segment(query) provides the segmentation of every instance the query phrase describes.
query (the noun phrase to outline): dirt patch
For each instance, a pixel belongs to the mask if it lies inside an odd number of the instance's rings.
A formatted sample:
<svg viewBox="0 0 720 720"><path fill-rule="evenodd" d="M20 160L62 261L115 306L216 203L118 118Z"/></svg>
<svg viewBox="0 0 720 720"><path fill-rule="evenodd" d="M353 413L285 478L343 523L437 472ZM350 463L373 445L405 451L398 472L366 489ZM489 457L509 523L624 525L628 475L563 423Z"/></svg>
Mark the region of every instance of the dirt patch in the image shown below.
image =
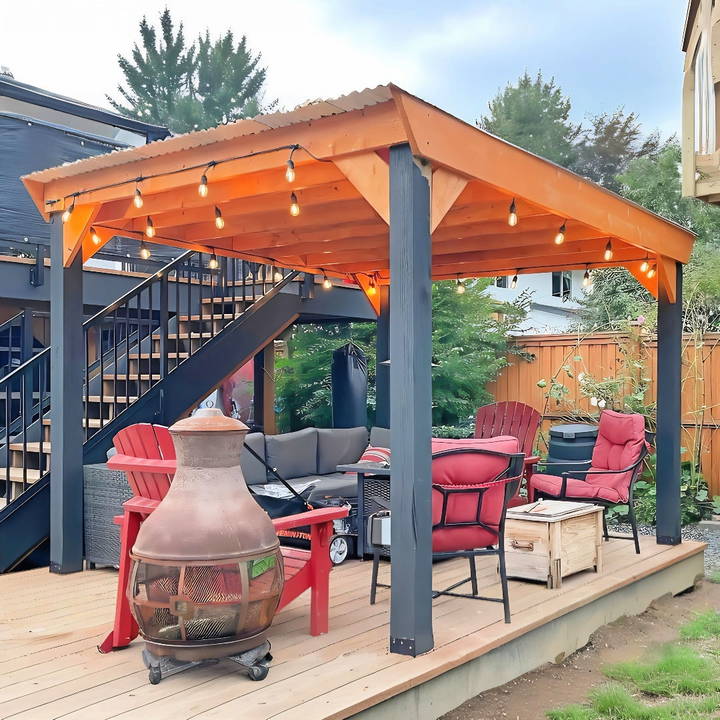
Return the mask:
<svg viewBox="0 0 720 720"><path fill-rule="evenodd" d="M656 601L643 615L623 618L596 631L586 646L559 664L548 664L507 684L481 694L443 716L440 720L546 720L546 711L573 703L581 703L587 700L588 692L594 687L608 681L602 673L602 667L607 664L638 659L645 654L648 648L678 639L678 627L699 612L720 607L720 585L703 582L693 591L674 597L669 596Z"/></svg>

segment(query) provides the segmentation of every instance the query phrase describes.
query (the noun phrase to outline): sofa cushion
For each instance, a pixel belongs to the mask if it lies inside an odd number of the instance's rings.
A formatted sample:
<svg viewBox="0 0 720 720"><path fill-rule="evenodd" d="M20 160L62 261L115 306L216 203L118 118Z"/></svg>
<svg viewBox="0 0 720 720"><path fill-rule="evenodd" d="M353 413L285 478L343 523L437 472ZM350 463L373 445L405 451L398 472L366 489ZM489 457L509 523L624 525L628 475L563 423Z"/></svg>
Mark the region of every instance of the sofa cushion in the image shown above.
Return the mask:
<svg viewBox="0 0 720 720"><path fill-rule="evenodd" d="M240 458L240 463L243 474L248 485L254 485L266 483L268 480L265 466L250 453L247 449L243 448ZM244 442L256 453L265 460L265 437L261 432L247 434Z"/></svg>
<svg viewBox="0 0 720 720"><path fill-rule="evenodd" d="M308 499L310 503L328 498L338 498L355 499L357 496L357 475L354 473L334 473L329 475L325 475L317 477L317 482Z"/></svg>
<svg viewBox="0 0 720 720"><path fill-rule="evenodd" d="M391 448L390 435L391 431L389 429L375 426L372 426L370 434L370 445L387 448Z"/></svg>
<svg viewBox="0 0 720 720"><path fill-rule="evenodd" d="M356 462L362 454L368 442L368 433L365 427L349 428L317 429L317 450L318 454L317 463L317 472L321 474L334 473L339 464L348 464Z"/></svg>
<svg viewBox="0 0 720 720"><path fill-rule="evenodd" d="M317 456L318 436L316 428L306 428L298 431L277 435L266 435L265 440L267 461L270 467L276 468L279 475L287 480L317 473Z"/></svg>

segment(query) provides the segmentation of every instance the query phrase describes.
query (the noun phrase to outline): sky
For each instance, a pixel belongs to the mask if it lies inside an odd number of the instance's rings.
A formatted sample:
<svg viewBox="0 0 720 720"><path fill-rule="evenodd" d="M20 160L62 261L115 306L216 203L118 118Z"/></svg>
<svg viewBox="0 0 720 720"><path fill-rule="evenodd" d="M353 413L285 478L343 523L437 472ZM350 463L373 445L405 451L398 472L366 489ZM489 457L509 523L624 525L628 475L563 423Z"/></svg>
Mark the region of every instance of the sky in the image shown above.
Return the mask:
<svg viewBox="0 0 720 720"><path fill-rule="evenodd" d="M266 99L278 99L280 109L289 109L307 100L330 97L390 81L471 123L481 116L497 91L526 71L552 76L572 101L575 121L620 107L637 112L646 130L658 128L666 135L679 132L683 57L680 47L686 0L444 0L202 0L67 0L59 4L45 0L0 1L0 64L9 67L16 79L107 108L106 94L117 96L116 87L122 79L117 63L118 54L128 55L139 34L137 27L143 15L154 21L167 5L191 39L207 28L214 37L229 28L247 36L250 47L261 53L267 69Z"/></svg>

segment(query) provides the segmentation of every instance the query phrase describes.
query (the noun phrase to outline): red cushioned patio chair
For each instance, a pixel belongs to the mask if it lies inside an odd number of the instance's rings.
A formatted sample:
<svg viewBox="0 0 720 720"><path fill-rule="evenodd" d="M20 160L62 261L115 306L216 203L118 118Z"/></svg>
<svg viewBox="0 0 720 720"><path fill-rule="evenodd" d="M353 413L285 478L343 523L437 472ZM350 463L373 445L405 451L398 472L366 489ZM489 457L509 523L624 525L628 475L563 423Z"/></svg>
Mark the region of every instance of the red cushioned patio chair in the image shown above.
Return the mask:
<svg viewBox="0 0 720 720"><path fill-rule="evenodd" d="M516 437L519 442L519 450L525 454L525 465L524 476L527 484L532 473L534 464L538 462L540 458L534 455L535 444L537 435L542 419L541 413L529 405L520 402L504 401L486 405L478 409L476 413L474 438L490 438L500 436L509 436ZM510 500L510 507L526 503L526 499L517 495Z"/></svg>
<svg viewBox="0 0 720 720"><path fill-rule="evenodd" d="M123 504L124 515L115 517L114 522L120 526L121 545L114 628L97 648L104 653L127 646L139 633L137 624L131 613L126 591L131 567L130 552L135 542L141 523L159 504L167 492L176 468L175 449L167 427L139 422L122 430L112 440L118 453L108 460L108 467L125 471L134 496ZM328 632L329 602L329 576L332 565L329 554L329 543L333 533L333 520L348 516L347 506L318 509L272 520L277 533L310 526L310 550L282 546L285 582L278 609L283 608L306 590L310 589L310 631L313 636Z"/></svg>
<svg viewBox="0 0 720 720"><path fill-rule="evenodd" d="M606 410L600 416L597 439L587 471L583 470L584 480L575 477L579 470L562 472L558 474L532 473L529 485L530 499L547 498L590 502L604 506L603 518L605 538L630 539L626 536L608 534L605 511L614 505L627 504L629 517L636 553L640 553L639 541L634 508L633 491L634 484L641 472L644 459L648 451L645 429L645 417L639 414L627 414ZM546 463L540 462L536 465L562 470L563 464L576 466L582 463Z"/></svg>
<svg viewBox="0 0 720 720"><path fill-rule="evenodd" d="M506 512L509 501L515 494L522 478L524 455L518 451L518 439L506 436L488 439L446 440L433 439L432 444L432 547L433 559L464 557L469 560L470 576L445 589L433 591L433 597L444 595L503 603L505 623L510 623L510 611L504 550L504 529ZM475 558L483 555L498 555L502 598L479 596ZM370 603L375 604L377 587L390 587L377 581L380 553L376 546L373 556ZM453 591L467 582L471 583L471 594L462 594Z"/></svg>

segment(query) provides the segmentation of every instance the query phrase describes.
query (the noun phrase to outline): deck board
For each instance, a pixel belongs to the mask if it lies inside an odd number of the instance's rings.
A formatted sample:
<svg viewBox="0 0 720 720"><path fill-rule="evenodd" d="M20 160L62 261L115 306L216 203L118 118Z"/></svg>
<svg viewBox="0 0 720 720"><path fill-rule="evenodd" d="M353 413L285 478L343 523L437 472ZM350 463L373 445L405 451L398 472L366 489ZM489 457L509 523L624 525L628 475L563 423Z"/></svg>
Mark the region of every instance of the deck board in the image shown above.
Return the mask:
<svg viewBox="0 0 720 720"><path fill-rule="evenodd" d="M606 543L603 573L584 572L566 579L561 589L549 591L542 584L510 581L512 624L502 623L502 605L442 596L433 603L435 650L416 659L388 653L389 590L379 589L377 605L368 604L370 563L350 562L334 570L331 580L330 633L316 637L309 636L308 593L279 613L270 634L274 658L268 678L262 683L249 682L230 662L207 666L164 679L158 686L150 685L140 658L141 642L136 640L129 649L105 655L97 654L96 645L110 628L117 575L113 570L96 570L68 576L49 575L44 569L0 576L0 717L21 720L96 720L148 716L154 720L196 718L206 720L234 717L271 718L286 720L347 717L480 656L564 614L702 550L702 545L688 542L676 547L656 545L651 538L642 538L643 553L637 557L630 542L615 540ZM466 575L466 562L459 560L435 564L434 587L441 588ZM493 559L484 557L478 561L480 593L500 597ZM382 564L381 579L388 578L388 565Z"/></svg>

